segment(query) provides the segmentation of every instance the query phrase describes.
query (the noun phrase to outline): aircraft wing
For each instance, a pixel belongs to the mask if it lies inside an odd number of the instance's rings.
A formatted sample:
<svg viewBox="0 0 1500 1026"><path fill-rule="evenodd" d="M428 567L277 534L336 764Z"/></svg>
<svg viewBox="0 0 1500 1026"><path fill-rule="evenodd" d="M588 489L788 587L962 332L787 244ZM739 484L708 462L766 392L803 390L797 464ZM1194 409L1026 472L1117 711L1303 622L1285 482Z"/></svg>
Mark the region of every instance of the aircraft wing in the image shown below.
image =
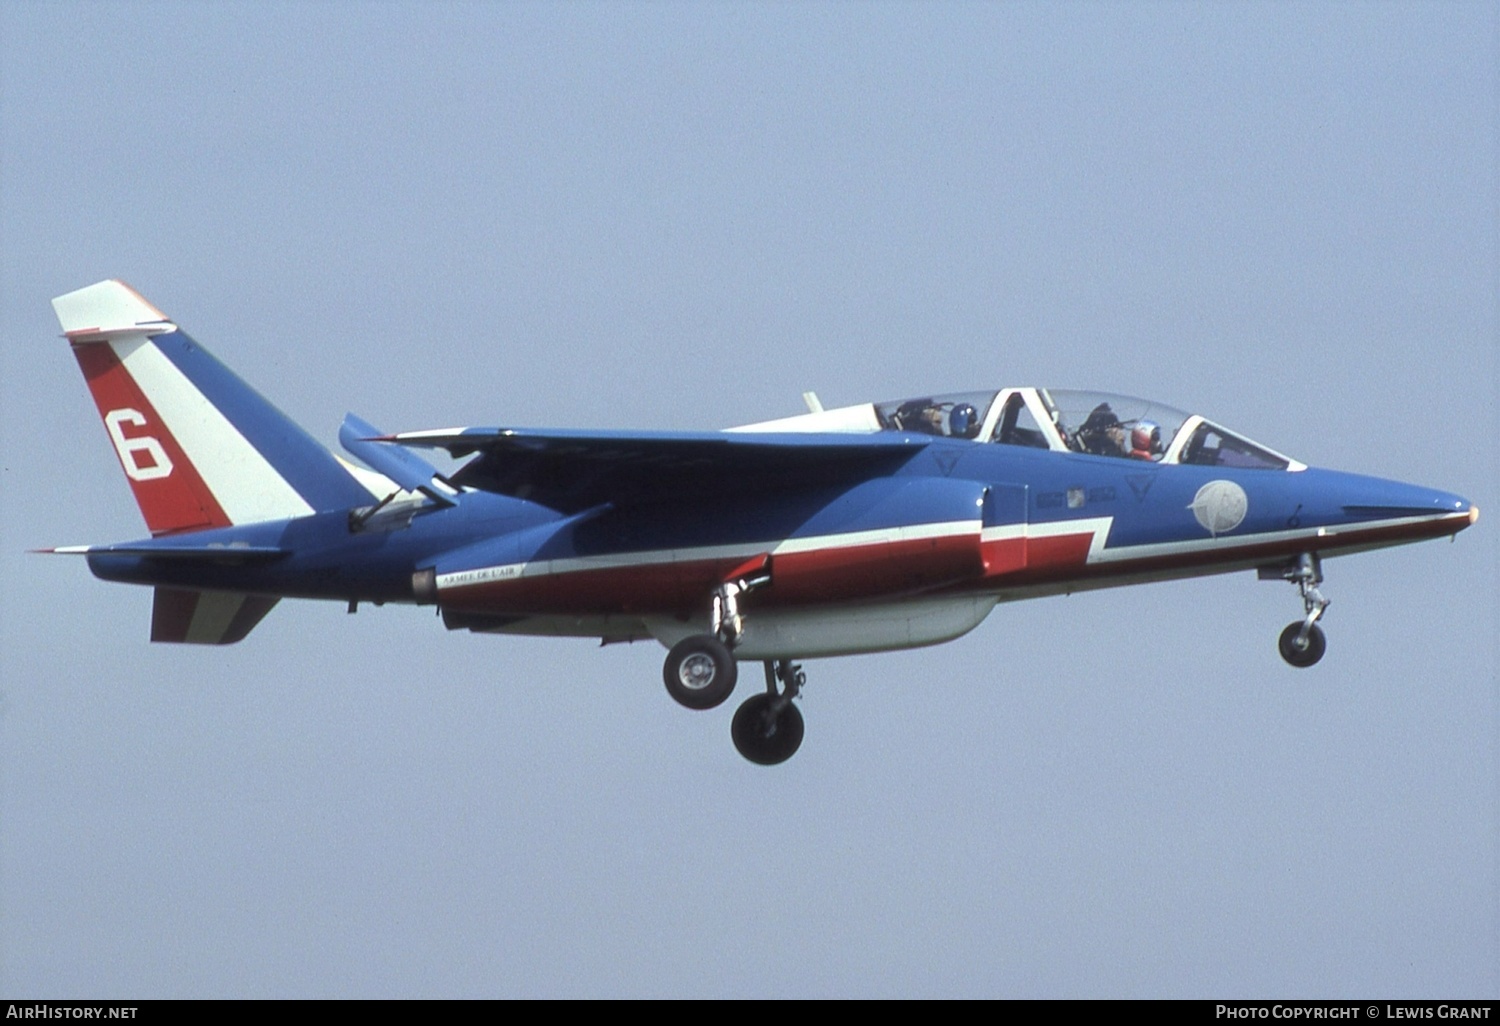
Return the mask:
<svg viewBox="0 0 1500 1026"><path fill-rule="evenodd" d="M408 446L446 449L452 456L479 455L450 477L453 484L523 498L569 514L606 503L624 504L791 489L856 481L888 472L910 459L933 440L926 436L892 432L876 434L609 432L491 428L469 428L388 435L379 440Z"/></svg>

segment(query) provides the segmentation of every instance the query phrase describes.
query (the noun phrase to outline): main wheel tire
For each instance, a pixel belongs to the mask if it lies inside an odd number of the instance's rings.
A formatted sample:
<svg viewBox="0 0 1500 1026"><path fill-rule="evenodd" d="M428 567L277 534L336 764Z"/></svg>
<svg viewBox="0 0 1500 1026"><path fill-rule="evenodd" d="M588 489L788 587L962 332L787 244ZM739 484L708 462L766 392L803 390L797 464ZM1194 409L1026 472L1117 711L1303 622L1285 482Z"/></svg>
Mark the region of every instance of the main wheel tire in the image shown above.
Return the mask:
<svg viewBox="0 0 1500 1026"><path fill-rule="evenodd" d="M735 713L731 728L732 738L738 752L749 761L762 765L774 765L786 761L797 751L804 737L805 727L803 717L794 704L787 703L772 722L768 715L773 696L763 692L747 699Z"/></svg>
<svg viewBox="0 0 1500 1026"><path fill-rule="evenodd" d="M1299 621L1289 624L1279 636L1278 647L1281 655L1288 664L1300 668L1310 667L1318 662L1323 656L1326 650L1326 638L1321 629L1315 624L1309 628L1305 641L1300 638L1303 623Z"/></svg>
<svg viewBox="0 0 1500 1026"><path fill-rule="evenodd" d="M728 648L715 637L708 635L695 635L678 642L670 651L664 664L663 677L667 691L678 703L690 709L704 710L716 707L728 699L737 682L737 664Z"/></svg>

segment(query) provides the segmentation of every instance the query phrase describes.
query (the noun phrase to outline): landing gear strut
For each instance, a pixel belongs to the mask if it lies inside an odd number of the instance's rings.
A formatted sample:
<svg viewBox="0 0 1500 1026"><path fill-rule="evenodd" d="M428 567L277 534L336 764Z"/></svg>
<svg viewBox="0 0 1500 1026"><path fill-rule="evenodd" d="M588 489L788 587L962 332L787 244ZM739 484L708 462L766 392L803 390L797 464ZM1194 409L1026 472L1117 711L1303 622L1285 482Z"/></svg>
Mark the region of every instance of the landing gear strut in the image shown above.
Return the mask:
<svg viewBox="0 0 1500 1026"><path fill-rule="evenodd" d="M713 708L724 702L732 692L737 682L737 664L731 652L742 638L744 630L743 616L739 608L739 598L747 592L768 582L770 576L762 572L758 576L724 581L713 592L710 614L710 633L689 636L672 647L664 663L663 677L666 688L672 698L687 708L701 710Z"/></svg>
<svg viewBox="0 0 1500 1026"><path fill-rule="evenodd" d="M1330 602L1317 588L1323 581L1320 559L1314 553L1302 553L1293 564L1280 570L1278 576L1285 580L1298 584L1305 608L1305 619L1289 624L1282 632L1278 641L1278 648L1284 660L1294 667L1305 668L1316 664L1326 652L1326 638L1317 623Z"/></svg>
<svg viewBox="0 0 1500 1026"><path fill-rule="evenodd" d="M736 712L730 729L736 749L748 760L761 765L774 765L786 761L797 751L804 737L805 725L799 710L792 703L805 683L806 677L800 666L786 659L765 662L766 692L747 699ZM783 685L778 693L777 681Z"/></svg>

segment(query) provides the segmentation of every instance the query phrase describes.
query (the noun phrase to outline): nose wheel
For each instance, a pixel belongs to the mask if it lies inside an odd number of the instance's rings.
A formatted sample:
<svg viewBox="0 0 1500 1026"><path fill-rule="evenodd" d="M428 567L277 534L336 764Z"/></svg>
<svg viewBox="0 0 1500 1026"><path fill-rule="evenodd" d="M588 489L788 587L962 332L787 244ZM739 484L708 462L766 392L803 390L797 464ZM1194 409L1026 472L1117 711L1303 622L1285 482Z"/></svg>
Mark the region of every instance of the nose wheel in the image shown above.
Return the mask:
<svg viewBox="0 0 1500 1026"><path fill-rule="evenodd" d="M764 662L766 678L766 692L747 699L736 712L731 725L731 735L736 748L744 758L760 765L776 765L789 759L799 748L804 736L805 727L802 715L793 703L806 679L801 667L788 660L768 661ZM782 685L781 691L776 687L779 680Z"/></svg>
<svg viewBox="0 0 1500 1026"><path fill-rule="evenodd" d="M1302 622L1292 622L1282 632L1278 641L1278 648L1283 659L1290 665L1300 668L1310 667L1318 662L1326 652L1326 639L1323 631L1316 625L1308 626Z"/></svg>
<svg viewBox="0 0 1500 1026"><path fill-rule="evenodd" d="M1317 588L1324 580L1317 554L1303 552L1291 566L1262 570L1262 576L1275 576L1298 585L1305 611L1305 619L1288 624L1278 639L1278 649L1283 659L1292 666L1305 669L1319 662L1325 653L1327 645L1324 633L1317 624L1330 602Z"/></svg>

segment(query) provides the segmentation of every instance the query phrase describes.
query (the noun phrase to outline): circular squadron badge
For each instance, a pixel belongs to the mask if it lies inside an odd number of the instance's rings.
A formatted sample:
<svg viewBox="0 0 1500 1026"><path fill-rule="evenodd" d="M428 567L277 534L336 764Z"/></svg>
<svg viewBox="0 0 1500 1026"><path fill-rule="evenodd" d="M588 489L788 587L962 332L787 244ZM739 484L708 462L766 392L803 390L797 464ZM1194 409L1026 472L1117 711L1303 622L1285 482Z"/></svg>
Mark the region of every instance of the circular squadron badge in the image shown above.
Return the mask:
<svg viewBox="0 0 1500 1026"><path fill-rule="evenodd" d="M1232 531L1242 523L1248 511L1248 498L1242 487L1230 480L1216 480L1207 483L1198 490L1190 507L1200 525L1214 536Z"/></svg>

